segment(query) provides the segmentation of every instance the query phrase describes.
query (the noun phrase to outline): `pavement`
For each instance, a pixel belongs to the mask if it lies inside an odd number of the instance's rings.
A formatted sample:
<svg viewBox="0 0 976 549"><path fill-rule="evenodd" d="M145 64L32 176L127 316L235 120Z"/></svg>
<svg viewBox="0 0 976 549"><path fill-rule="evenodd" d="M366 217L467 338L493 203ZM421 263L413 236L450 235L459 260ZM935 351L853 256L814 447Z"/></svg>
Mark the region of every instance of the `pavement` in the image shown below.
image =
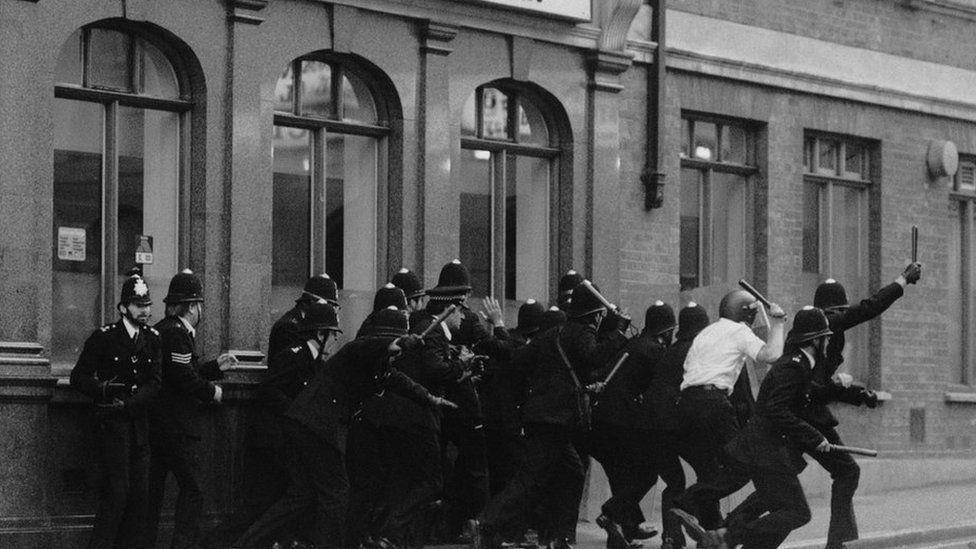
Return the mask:
<svg viewBox="0 0 976 549"><path fill-rule="evenodd" d="M934 485L910 489L895 490L854 497L861 539L847 545L848 549L976 549L976 483ZM792 533L782 549L823 549L829 520L829 497L818 497L809 499L812 515L811 522ZM605 532L593 523L581 522L578 529L576 549L603 549L606 545ZM655 538L644 543L644 549L660 549L660 538ZM660 524L660 515L653 517L652 523Z"/></svg>

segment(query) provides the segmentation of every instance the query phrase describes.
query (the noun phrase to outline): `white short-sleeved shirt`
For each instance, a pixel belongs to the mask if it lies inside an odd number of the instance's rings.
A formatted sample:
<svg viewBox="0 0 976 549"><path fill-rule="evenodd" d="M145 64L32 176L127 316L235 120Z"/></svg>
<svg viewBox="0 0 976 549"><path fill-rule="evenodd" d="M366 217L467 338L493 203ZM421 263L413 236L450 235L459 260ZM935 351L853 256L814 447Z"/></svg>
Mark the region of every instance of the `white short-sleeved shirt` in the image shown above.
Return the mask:
<svg viewBox="0 0 976 549"><path fill-rule="evenodd" d="M684 362L684 373L681 390L694 386L713 385L731 392L747 357L755 360L765 342L753 333L752 329L747 325L721 317L717 322L710 324L695 337Z"/></svg>

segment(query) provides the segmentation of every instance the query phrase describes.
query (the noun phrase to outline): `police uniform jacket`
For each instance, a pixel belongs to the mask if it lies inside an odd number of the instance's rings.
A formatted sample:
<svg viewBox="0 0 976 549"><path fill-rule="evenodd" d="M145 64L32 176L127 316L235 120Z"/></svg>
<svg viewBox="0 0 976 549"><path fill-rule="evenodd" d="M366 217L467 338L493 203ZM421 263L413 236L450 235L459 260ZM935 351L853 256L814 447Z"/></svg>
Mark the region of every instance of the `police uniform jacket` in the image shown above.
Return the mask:
<svg viewBox="0 0 976 549"><path fill-rule="evenodd" d="M800 350L792 350L774 362L762 383L756 402L755 414L746 426L726 447L729 454L737 460L753 468L783 471L799 474L805 467L806 463L802 456L803 452L812 452L825 439L819 431L800 417L799 413L809 402L811 387L811 365L807 356Z"/></svg>
<svg viewBox="0 0 976 549"><path fill-rule="evenodd" d="M857 405L862 403L862 390L857 387L844 387L832 381L832 377L844 361L845 331L879 316L904 294L904 289L899 283L890 283L871 296L845 308L829 308L824 311L832 332L826 352L826 358L816 365L813 374L814 387L810 406L801 411L801 415L805 420L821 429L830 429L837 426L839 422L825 404L832 402L845 402Z"/></svg>
<svg viewBox="0 0 976 549"><path fill-rule="evenodd" d="M520 382L518 373L511 370L511 358L516 350L527 345L526 339L516 331L510 331L503 327L495 327L494 333L498 348L503 350L503 354L495 356L488 361L485 374L478 387L478 391L484 417L484 424L486 428L518 435L521 431L521 422L518 406L525 388Z"/></svg>
<svg viewBox="0 0 976 549"><path fill-rule="evenodd" d="M681 428L677 404L680 394L680 387L684 373L683 365L694 338L693 335L675 341L664 353L659 362L650 385L644 395L644 399L648 406L651 413L651 428L655 430L677 431Z"/></svg>
<svg viewBox="0 0 976 549"><path fill-rule="evenodd" d="M201 434L199 405L213 401L216 391L213 381L224 377L215 360L201 363L194 350L194 337L178 316L168 316L154 326L161 336L162 384L159 397L150 409L150 416L152 423L152 439L158 442L175 440L179 437L200 438Z"/></svg>
<svg viewBox="0 0 976 549"><path fill-rule="evenodd" d="M305 340L301 335L299 331L301 322L304 316L302 312L297 305L285 313L273 324L269 337L268 356L272 357L282 350L304 344Z"/></svg>
<svg viewBox="0 0 976 549"><path fill-rule="evenodd" d="M628 342L623 334L615 330L609 333L602 341L597 339L597 331L594 325L571 321L563 326L550 329L538 336L515 355L515 370L526 372L528 388L522 410L523 423L537 423L557 425L572 429L580 427L580 420L577 399L578 390L557 348L557 337L581 384L585 386L592 381L592 373L605 365Z"/></svg>
<svg viewBox="0 0 976 549"><path fill-rule="evenodd" d="M607 425L620 428L649 430L653 428L653 411L645 395L657 373L666 348L654 337L638 337L629 341L624 350L630 354L598 397L595 402L593 415L594 423ZM600 376L603 380L609 374L619 357L615 357L607 366L600 371Z"/></svg>
<svg viewBox="0 0 976 549"><path fill-rule="evenodd" d="M322 355L314 356L306 341L294 346L281 349L269 359L267 375L257 391L258 397L262 404L252 417L250 436L253 440L252 447L279 447L283 444L282 427L285 412L297 396L310 382L326 357Z"/></svg>
<svg viewBox="0 0 976 549"><path fill-rule="evenodd" d="M445 421L454 421L456 425L473 426L481 424L483 419L480 402L473 382L470 377L462 378L463 367L457 357L460 348L448 340L442 327L437 327L424 338L425 348L429 354L424 361L431 364L441 363L445 367L427 371L430 375L437 374L439 378L431 380L436 387L431 387L421 378L413 378L426 386L435 394L440 394L457 405L457 409L443 410ZM417 312L410 316L411 333L420 333L433 322L435 317L426 312Z"/></svg>
<svg viewBox="0 0 976 549"><path fill-rule="evenodd" d="M418 402L428 402L429 391L398 370L389 367L388 356L388 347L393 338L387 337L363 337L346 344L320 367L309 384L297 396L284 414L299 424L307 431L341 452L345 452L348 427L353 416L370 396L387 389L408 396Z"/></svg>
<svg viewBox="0 0 976 549"><path fill-rule="evenodd" d="M130 337L123 320L103 326L92 333L86 342L77 362L70 375L71 387L92 398L95 404L108 404L116 397L126 405L123 410L100 414L101 418L131 419L137 422L136 431L139 443L146 444L148 434L147 411L149 404L156 396L160 387L160 335L155 329L139 325L136 341Z"/></svg>

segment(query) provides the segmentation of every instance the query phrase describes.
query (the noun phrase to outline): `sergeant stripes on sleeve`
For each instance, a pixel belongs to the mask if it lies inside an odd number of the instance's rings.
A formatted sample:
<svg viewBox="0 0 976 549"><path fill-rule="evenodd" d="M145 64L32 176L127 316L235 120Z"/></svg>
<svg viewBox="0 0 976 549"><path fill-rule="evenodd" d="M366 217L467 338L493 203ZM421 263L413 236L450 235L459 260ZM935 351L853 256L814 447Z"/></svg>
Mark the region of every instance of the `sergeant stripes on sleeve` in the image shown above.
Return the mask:
<svg viewBox="0 0 976 549"><path fill-rule="evenodd" d="M176 363L185 364L189 364L192 357L192 353L181 354L173 352L171 354L171 358L172 362Z"/></svg>

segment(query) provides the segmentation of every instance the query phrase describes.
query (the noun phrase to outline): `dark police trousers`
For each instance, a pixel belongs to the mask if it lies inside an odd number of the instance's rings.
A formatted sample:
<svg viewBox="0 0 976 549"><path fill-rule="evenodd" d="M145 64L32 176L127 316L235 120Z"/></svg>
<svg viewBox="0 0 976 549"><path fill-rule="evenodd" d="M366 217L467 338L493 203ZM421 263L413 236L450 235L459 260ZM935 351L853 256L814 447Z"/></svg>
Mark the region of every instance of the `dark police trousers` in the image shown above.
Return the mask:
<svg viewBox="0 0 976 549"><path fill-rule="evenodd" d="M740 432L734 408L724 390L697 387L689 387L681 392L679 403L679 412L684 441L682 455L696 472L697 482L674 499L675 505L695 515L706 529L714 529L721 526L722 520L719 503L721 499L736 492L747 484L749 479L728 466L730 460L724 450L725 445Z"/></svg>
<svg viewBox="0 0 976 549"><path fill-rule="evenodd" d="M839 549L844 541L858 540L858 532L852 500L859 483L860 469L850 454L839 452L813 452L808 455L814 459L830 474L832 479L831 502L831 512L826 549ZM834 428L817 428L831 444L842 444L840 437Z"/></svg>
<svg viewBox="0 0 976 549"><path fill-rule="evenodd" d="M95 420L95 436L99 469L99 482L98 505L92 534L88 549L119 549L140 547L145 525L147 505L149 453L148 443L144 440L140 443L136 434L136 421L126 417L114 417Z"/></svg>
<svg viewBox="0 0 976 549"><path fill-rule="evenodd" d="M178 486L178 494L175 507L173 535L171 545L172 549L195 548L201 539L201 527L203 507L199 452L201 441L197 438L184 435L174 435L152 446L149 473L149 495L150 523L147 529L146 547L150 549L154 548L158 532L158 523L163 502L165 486L168 473L172 472Z"/></svg>
<svg viewBox="0 0 976 549"><path fill-rule="evenodd" d="M524 466L518 470L505 489L491 500L481 514L481 522L490 530L497 532L520 522L538 507L543 508L542 528L551 533L553 539L571 539L575 533L577 515L584 485L583 465L573 443L573 430L564 426L527 423L525 427L526 435L526 457Z"/></svg>
<svg viewBox="0 0 976 549"><path fill-rule="evenodd" d="M811 518L811 513L801 485L796 474L785 471L749 467L744 475L753 481L756 491L738 507L728 514L728 525L731 543L741 543L743 549L774 549L779 547L792 531L808 523ZM744 512L742 507L749 507Z"/></svg>

